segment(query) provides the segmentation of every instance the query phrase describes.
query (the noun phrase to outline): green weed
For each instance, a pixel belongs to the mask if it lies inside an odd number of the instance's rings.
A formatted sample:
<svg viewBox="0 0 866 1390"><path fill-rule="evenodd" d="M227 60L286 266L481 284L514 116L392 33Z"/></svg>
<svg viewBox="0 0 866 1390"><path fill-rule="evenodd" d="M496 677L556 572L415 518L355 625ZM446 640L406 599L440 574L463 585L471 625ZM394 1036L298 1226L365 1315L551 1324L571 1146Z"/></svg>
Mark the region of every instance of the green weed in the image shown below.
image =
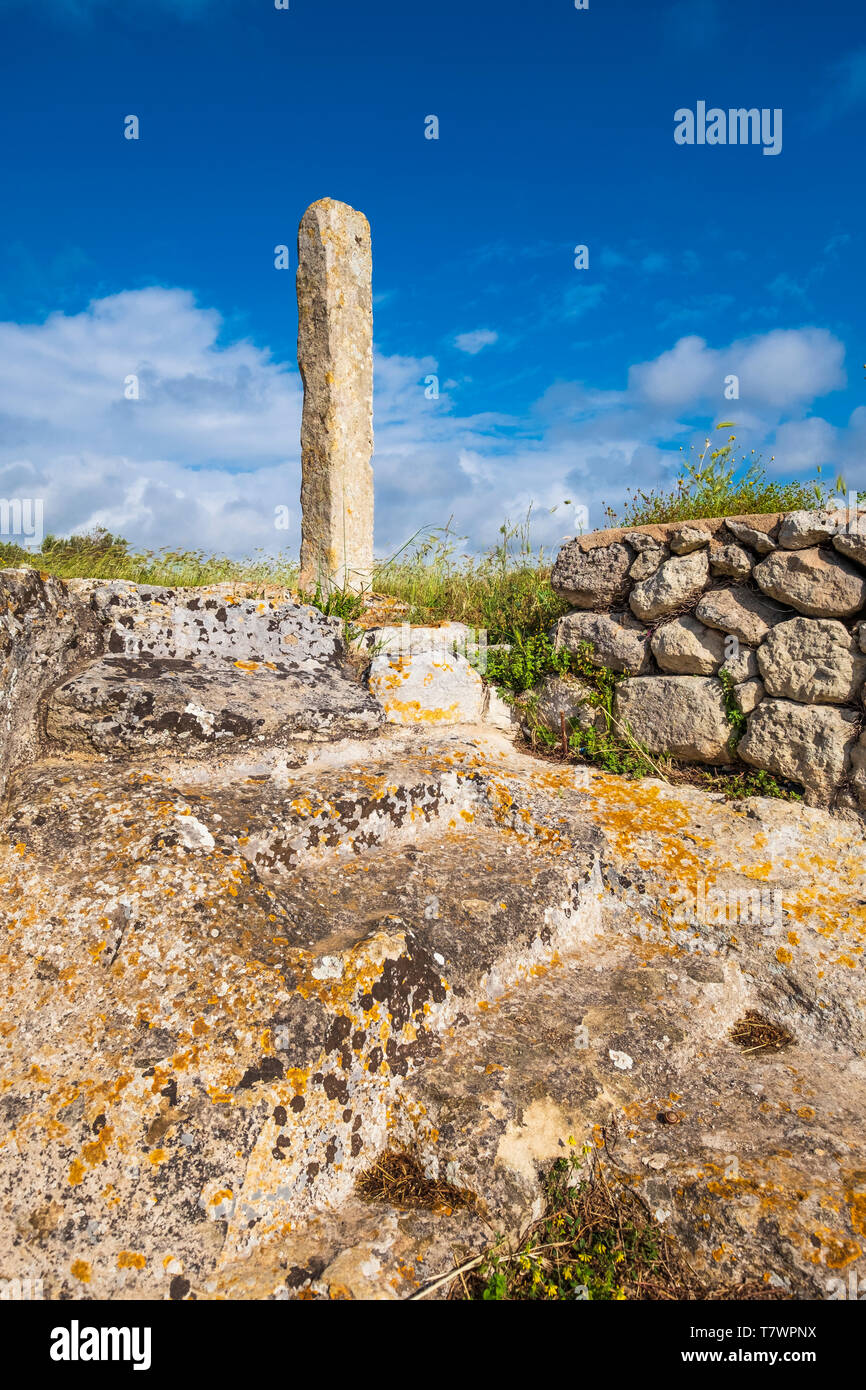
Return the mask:
<svg viewBox="0 0 866 1390"><path fill-rule="evenodd" d="M679 472L671 491L629 491L627 501L620 514L610 507L604 508L609 525L626 527L715 517L814 509L825 503L831 491L818 469L816 478L810 480L782 481L769 478L760 457L754 452L734 457L735 435L730 435L726 443L712 450L710 437L706 438L703 451L696 455L693 446L683 455ZM717 431L730 428L733 422L723 422L715 427ZM844 480L837 479L835 486L845 492Z"/></svg>

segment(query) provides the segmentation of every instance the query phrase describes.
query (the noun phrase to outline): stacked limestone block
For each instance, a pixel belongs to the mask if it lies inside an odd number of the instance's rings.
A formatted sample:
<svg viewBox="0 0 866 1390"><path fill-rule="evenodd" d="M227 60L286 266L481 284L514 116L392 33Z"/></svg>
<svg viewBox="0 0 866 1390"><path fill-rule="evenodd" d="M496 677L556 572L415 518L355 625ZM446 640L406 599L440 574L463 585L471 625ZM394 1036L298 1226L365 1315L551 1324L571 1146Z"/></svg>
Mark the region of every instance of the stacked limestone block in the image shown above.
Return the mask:
<svg viewBox="0 0 866 1390"><path fill-rule="evenodd" d="M574 650L589 641L599 663L627 676L617 687L615 714L651 752L706 765L747 764L803 785L811 802L866 807L866 735L863 731L866 677L866 511L852 509L724 518L602 531L575 538L561 549L552 575L553 588L575 607L555 625L555 644ZM721 671L729 673L736 702L748 722L742 737L734 741Z"/></svg>

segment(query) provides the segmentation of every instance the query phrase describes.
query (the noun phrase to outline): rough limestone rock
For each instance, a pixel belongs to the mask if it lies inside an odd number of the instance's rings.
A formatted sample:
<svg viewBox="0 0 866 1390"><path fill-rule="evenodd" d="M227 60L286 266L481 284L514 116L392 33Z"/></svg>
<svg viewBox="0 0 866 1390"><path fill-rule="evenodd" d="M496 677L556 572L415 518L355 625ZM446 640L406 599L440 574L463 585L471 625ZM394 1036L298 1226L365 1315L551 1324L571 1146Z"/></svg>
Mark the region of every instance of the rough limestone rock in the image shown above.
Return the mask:
<svg viewBox="0 0 866 1390"><path fill-rule="evenodd" d="M759 677L759 671L755 649L744 646L739 646L739 650L733 655L726 659L722 667L729 675L735 685Z"/></svg>
<svg viewBox="0 0 866 1390"><path fill-rule="evenodd" d="M732 731L726 712L723 689L720 680L696 677L667 676L628 678L617 687L615 704L617 719L630 728L635 738L653 753L663 753L684 761L724 765L731 761L730 742Z"/></svg>
<svg viewBox="0 0 866 1390"><path fill-rule="evenodd" d="M573 675L548 677L537 690L524 693L517 701L521 724L525 733L531 736L536 726L541 725L559 738L561 734L561 714L565 717L567 729L575 726L582 729L594 728L600 731L606 726L603 713L589 703L593 691L589 683Z"/></svg>
<svg viewBox="0 0 866 1390"><path fill-rule="evenodd" d="M593 647L598 663L618 672L637 674L650 670L652 665L648 639L648 630L627 611L608 613L572 613L559 620L554 629L554 646L577 652L582 643L589 642Z"/></svg>
<svg viewBox="0 0 866 1390"><path fill-rule="evenodd" d="M45 710L48 737L67 747L106 752L144 747L155 751L183 745L198 755L209 755L215 743L282 740L284 744L373 731L382 724L382 710L374 699L342 671L344 651L339 620L326 618L309 606L236 598L201 590L170 590L118 582L94 589L90 606L104 628L105 656L53 691Z"/></svg>
<svg viewBox="0 0 866 1390"><path fill-rule="evenodd" d="M768 694L807 703L853 703L859 699L866 676L866 657L859 655L853 637L839 621L799 617L778 625L769 634L757 652L757 662Z"/></svg>
<svg viewBox="0 0 866 1390"><path fill-rule="evenodd" d="M765 531L755 524L726 517L725 525L735 539L749 546L760 554L767 554L775 549L775 542L773 538L773 527ZM760 520L756 517L754 521Z"/></svg>
<svg viewBox="0 0 866 1390"><path fill-rule="evenodd" d="M0 797L14 768L34 757L42 741L37 713L41 700L59 681L101 651L101 624L61 581L32 569L0 571Z"/></svg>
<svg viewBox="0 0 866 1390"><path fill-rule="evenodd" d="M796 550L808 548L830 541L836 533L839 525L838 513L825 510L798 510L785 515L780 525L778 539L779 546L784 549Z"/></svg>
<svg viewBox="0 0 866 1390"><path fill-rule="evenodd" d="M615 531L616 534L627 535L627 542L636 553L640 554L647 552L654 552L659 549L664 550L666 539L662 534L656 535L655 532L663 533L664 528L656 527L649 531L630 529L626 532Z"/></svg>
<svg viewBox="0 0 866 1390"><path fill-rule="evenodd" d="M669 543L671 551L676 555L685 555L710 545L711 537L709 532L697 526L685 524L673 531L670 537Z"/></svg>
<svg viewBox="0 0 866 1390"><path fill-rule="evenodd" d="M167 628L150 592L72 609L63 584L52 595L58 641L52 646L45 596L36 583L14 613L14 642L30 624L38 660L10 667L14 684L44 682L29 714L30 760L12 769L0 811L0 1056L0 1267L5 1281L39 1275L49 1300L403 1299L422 1290L443 1299L453 1266L517 1235L539 1213L548 1166L565 1152L595 1152L638 1194L684 1252L697 1280L729 1298L747 1282L795 1299L818 1299L862 1255L866 1027L858 952L866 890L864 827L820 810L762 799L731 803L693 787L638 781L528 756L490 726L399 726L292 741L293 712L280 739L214 742L203 759L178 732L172 747L97 751L48 742L38 732L49 697L117 631L158 650ZM411 1209L359 1195L358 1178L390 1150L409 1148L427 1174L474 1193L477 1204ZM261 641L294 632L325 687L343 679L335 628L284 605L246 620ZM234 666L244 629L178 596L162 607L190 645L185 658ZM787 1028L793 1040L781 1055L739 1049L730 1030L751 1009ZM843 718L839 710L774 701L804 716ZM863 738L850 765L863 805ZM699 693L715 681L661 677ZM153 649L116 659L161 660ZM659 1125L662 1106L681 1123Z"/></svg>
<svg viewBox="0 0 866 1390"><path fill-rule="evenodd" d="M437 648L464 653L473 651L477 641L477 633L466 624L458 622L448 622L435 626L416 626L406 623L399 626L391 625L367 629L363 634L362 645L372 652L383 652L394 653L431 651Z"/></svg>
<svg viewBox="0 0 866 1390"><path fill-rule="evenodd" d="M858 642L861 651L866 653L866 622L860 622L855 630L855 636Z"/></svg>
<svg viewBox="0 0 866 1390"><path fill-rule="evenodd" d="M743 547L735 544L711 546L709 558L710 570L712 574L721 577L729 577L741 581L749 578L752 572L753 564L751 556Z"/></svg>
<svg viewBox="0 0 866 1390"><path fill-rule="evenodd" d="M765 688L763 682L758 679L749 679L734 686L734 694L741 711L746 714L751 713L765 696Z"/></svg>
<svg viewBox="0 0 866 1390"><path fill-rule="evenodd" d="M779 551L762 561L754 571L754 579L766 594L808 616L821 617L839 617L854 616L866 603L866 576L845 559L816 547L798 551Z"/></svg>
<svg viewBox="0 0 866 1390"><path fill-rule="evenodd" d="M590 609L608 606L623 598L628 584L628 573L634 554L627 545L618 542L607 546L584 550L581 546L581 538L575 538L561 548L552 572L551 581L552 588L567 601L582 609Z"/></svg>
<svg viewBox="0 0 866 1390"><path fill-rule="evenodd" d="M653 545L643 547L636 556L629 570L629 578L636 583L641 582L655 574L667 557L666 551L660 546Z"/></svg>
<svg viewBox="0 0 866 1390"><path fill-rule="evenodd" d="M711 590L702 597L695 610L695 615L701 622L726 634L736 637L738 641L747 645L757 645L775 625L787 616L783 610L750 589L734 586L730 588Z"/></svg>
<svg viewBox="0 0 866 1390"><path fill-rule="evenodd" d="M464 655L434 646L408 651L385 651L373 657L368 678L370 692L381 704L389 723L432 725L471 723L481 719L485 708L485 691L481 677Z"/></svg>
<svg viewBox="0 0 866 1390"><path fill-rule="evenodd" d="M853 561L860 566L866 567L866 515L861 514L856 524L852 523L848 528L834 535L833 542L834 547L840 554Z"/></svg>
<svg viewBox="0 0 866 1390"><path fill-rule="evenodd" d="M866 731L864 731L852 748L850 761L852 786L858 806L862 812L866 812Z"/></svg>
<svg viewBox="0 0 866 1390"><path fill-rule="evenodd" d="M665 672L695 675L711 675L716 673L724 660L724 637L718 632L708 627L688 615L664 624L655 630L651 641L652 651L658 665Z"/></svg>
<svg viewBox="0 0 866 1390"><path fill-rule="evenodd" d="M827 706L805 705L786 699L764 698L749 718L747 730L738 743L737 752L748 763L800 784L812 795L827 799L831 797L845 776L847 758L858 733L858 717L855 711L837 709Z"/></svg>
<svg viewBox="0 0 866 1390"><path fill-rule="evenodd" d="M688 555L673 558L664 563L657 573L634 588L629 598L629 603L635 615L643 622L650 622L691 604L698 598L707 582L709 571L707 555L704 549Z"/></svg>
<svg viewBox="0 0 866 1390"><path fill-rule="evenodd" d="M316 585L361 590L370 586L373 562L373 475L370 462L373 450L372 261L369 223L362 213L326 197L308 208L299 227L297 286L299 320L298 361L305 391L301 433L302 481L301 585L310 590Z"/></svg>

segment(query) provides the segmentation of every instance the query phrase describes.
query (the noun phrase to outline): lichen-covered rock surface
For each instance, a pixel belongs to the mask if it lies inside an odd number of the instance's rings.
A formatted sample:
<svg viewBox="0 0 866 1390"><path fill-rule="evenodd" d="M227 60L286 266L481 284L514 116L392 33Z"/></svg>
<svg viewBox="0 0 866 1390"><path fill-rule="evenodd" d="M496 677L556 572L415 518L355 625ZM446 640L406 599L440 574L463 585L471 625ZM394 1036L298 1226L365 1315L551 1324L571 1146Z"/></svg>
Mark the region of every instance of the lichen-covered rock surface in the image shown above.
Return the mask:
<svg viewBox="0 0 866 1390"><path fill-rule="evenodd" d="M141 715L116 705L112 717L139 734L100 747L68 685L86 689L88 670L69 672L68 593L58 586L56 631L29 717L33 751L12 764L0 827L3 952L0 1004L0 1263L7 1278L39 1272L47 1298L405 1298L539 1214L544 1166L585 1143L603 1153L680 1243L699 1276L723 1288L756 1278L781 1294L820 1298L839 1271L863 1271L866 1222L864 952L866 873L862 827L821 810L761 800L732 804L696 789L635 782L529 757L490 724L386 725L380 705L344 668L338 627L311 611L277 603L261 611L191 607L189 595L126 589L117 604L87 588L76 597L93 667L111 659L214 663L242 687L247 660L286 662L284 724L202 743L178 725L150 744ZM427 1172L474 1193L478 1204L411 1211L359 1196L357 1179L386 1149L414 1148ZM344 680L375 716L364 726L335 720L314 731L298 712L294 691L304 667L345 712ZM742 1052L729 1034L749 1009L780 1023L793 1039L779 1054ZM120 612L130 617L138 651L109 651ZM46 643L42 588L33 586L33 629ZM175 627L188 633L169 656L162 645Z"/></svg>

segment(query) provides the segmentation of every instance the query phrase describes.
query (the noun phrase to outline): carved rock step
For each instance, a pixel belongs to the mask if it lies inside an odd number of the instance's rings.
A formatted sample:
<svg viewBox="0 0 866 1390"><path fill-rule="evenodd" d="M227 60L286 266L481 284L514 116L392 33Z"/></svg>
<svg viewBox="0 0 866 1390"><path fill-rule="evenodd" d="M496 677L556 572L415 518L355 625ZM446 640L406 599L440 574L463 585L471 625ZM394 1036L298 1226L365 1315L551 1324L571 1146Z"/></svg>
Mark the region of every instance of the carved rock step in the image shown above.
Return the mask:
<svg viewBox="0 0 866 1390"><path fill-rule="evenodd" d="M208 590L175 590L127 583L79 584L78 599L85 598L104 627L105 657L57 689L48 702L46 725L47 735L62 746L111 753L127 751L175 751L208 756L216 745L232 746L249 740L279 742L328 740L371 733L383 723L383 712L369 693L345 675L342 664L345 652L339 620L324 617L317 609L279 599L250 599Z"/></svg>
<svg viewBox="0 0 866 1390"><path fill-rule="evenodd" d="M176 657L113 657L105 658L58 688L48 701L46 723L47 736L63 747L109 753L152 750L208 755L215 744L230 746L250 740L287 743L327 740L369 734L381 726L384 717L380 706L363 688L333 669L325 683L320 677L279 664L222 659L198 660Z"/></svg>

